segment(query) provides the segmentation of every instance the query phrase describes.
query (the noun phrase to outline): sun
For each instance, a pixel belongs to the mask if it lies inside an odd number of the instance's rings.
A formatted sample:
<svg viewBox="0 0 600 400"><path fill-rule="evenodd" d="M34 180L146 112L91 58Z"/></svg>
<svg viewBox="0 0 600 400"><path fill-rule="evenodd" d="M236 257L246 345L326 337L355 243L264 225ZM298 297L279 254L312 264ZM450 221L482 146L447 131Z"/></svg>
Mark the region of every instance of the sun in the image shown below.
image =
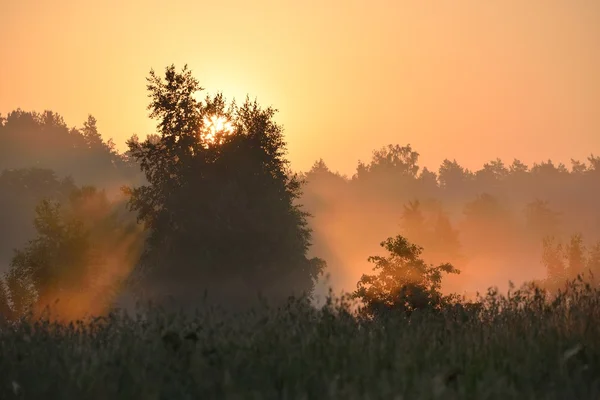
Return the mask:
<svg viewBox="0 0 600 400"><path fill-rule="evenodd" d="M232 124L230 120L223 116L214 115L210 117L205 116L203 119L204 125L203 139L209 144L216 144L220 142L222 137L233 133L234 129Z"/></svg>

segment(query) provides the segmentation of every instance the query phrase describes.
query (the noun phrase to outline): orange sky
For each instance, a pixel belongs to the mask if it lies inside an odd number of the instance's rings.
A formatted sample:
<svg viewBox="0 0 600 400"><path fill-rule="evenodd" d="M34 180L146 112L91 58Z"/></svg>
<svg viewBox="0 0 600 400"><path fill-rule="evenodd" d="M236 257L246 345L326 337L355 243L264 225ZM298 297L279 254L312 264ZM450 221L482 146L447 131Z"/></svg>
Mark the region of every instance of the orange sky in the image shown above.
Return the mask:
<svg viewBox="0 0 600 400"><path fill-rule="evenodd" d="M478 168L486 161L498 156L510 162L514 156L527 163L549 158L567 163L570 157L583 159L592 152L600 155L600 0L547 0L331 1L243 0L231 1L173 0L0 0L0 112L4 114L18 107L38 111L51 109L63 115L69 125L81 125L89 112L97 117L102 134L113 137L120 147L133 132L142 135L152 132L155 123L147 118L145 79L151 67L162 71L166 65L188 63L203 86L211 93L221 90L227 97L241 99L247 94L280 110L277 120L285 126L293 169L305 170L320 156L334 169L351 175L359 159L368 160L373 149L389 143L410 144L422 154L422 164L436 168L444 157L455 158L467 167Z"/></svg>

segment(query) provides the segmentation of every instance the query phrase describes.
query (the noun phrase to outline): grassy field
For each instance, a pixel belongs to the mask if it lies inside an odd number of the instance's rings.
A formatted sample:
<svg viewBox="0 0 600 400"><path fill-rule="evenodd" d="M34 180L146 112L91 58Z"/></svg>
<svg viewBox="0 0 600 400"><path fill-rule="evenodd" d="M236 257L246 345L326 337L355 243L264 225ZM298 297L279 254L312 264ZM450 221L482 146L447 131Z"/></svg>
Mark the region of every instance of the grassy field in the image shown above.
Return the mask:
<svg viewBox="0 0 600 400"><path fill-rule="evenodd" d="M144 316L129 317L123 313L115 313L104 319L62 326L41 322L3 326L1 335L0 399L408 399L600 399L600 294L591 290L580 290L568 299L564 296L552 304L532 294L516 294L509 298L491 294L484 299L484 310L468 312L458 308L439 314L416 312L409 318L397 315L376 322L359 320L346 311L343 303L334 302L319 311L301 301L292 302L286 307L236 315L228 315L218 310L208 310L192 316L154 311Z"/></svg>

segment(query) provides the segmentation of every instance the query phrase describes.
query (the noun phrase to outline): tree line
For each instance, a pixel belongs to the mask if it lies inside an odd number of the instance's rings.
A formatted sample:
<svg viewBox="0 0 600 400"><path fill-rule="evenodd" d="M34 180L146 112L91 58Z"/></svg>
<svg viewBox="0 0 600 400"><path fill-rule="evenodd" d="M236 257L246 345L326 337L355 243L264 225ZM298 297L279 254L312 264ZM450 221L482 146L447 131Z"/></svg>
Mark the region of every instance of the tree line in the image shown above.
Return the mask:
<svg viewBox="0 0 600 400"><path fill-rule="evenodd" d="M321 159L307 173L293 173L287 159L283 128L274 121L275 110L251 101L228 104L220 93L197 101L195 94L203 90L189 69L168 66L162 76L151 70L148 83L150 117L157 121L157 133L141 140L134 134L127 143L128 150L122 154L98 132L97 121L90 115L81 128L68 128L63 119L53 112L36 113L17 110L0 119L0 228L3 232L0 254L7 264L0 286L0 312L12 317L53 306L69 317L102 312L115 303L122 292L131 291L137 299L164 301L173 295L177 306L193 305L206 298L246 306L257 292L279 301L291 294L314 294L317 281L328 270L338 274L338 283L369 304L371 312L400 304L406 309L445 304L451 298L442 294L442 277L448 273L449 291L461 288L460 279L488 272L495 266L477 265L483 258L503 260L511 273L511 253L530 264L541 259L547 287L558 288L563 280L590 271L600 272L600 246L592 241L600 239L600 214L597 207L600 190L600 158L591 155L585 163L573 160L570 170L549 160L529 167L518 160L507 166L497 158L474 172L446 159L436 173L418 165L419 154L410 146L390 145L374 152L370 163L360 162L351 178L331 171ZM349 273L344 266L353 256L363 262L383 237L390 237L381 244L388 255L369 258L379 275L364 275L366 267ZM393 290L382 283L395 282Z"/></svg>
<svg viewBox="0 0 600 400"><path fill-rule="evenodd" d="M579 271L598 270L595 260L600 238L600 211L597 206L600 196L600 158L592 155L584 162L572 160L570 170L563 164L557 165L550 160L529 166L516 159L509 165L498 159L491 161L475 172L460 166L456 160L444 160L436 173L418 165L419 155L411 146L390 145L373 152L370 162L359 162L356 172L351 178L332 171L322 159L303 175L307 182L303 199L306 210L313 215L315 247L328 262L332 275L337 272L337 283L344 288L352 288L362 272L346 266L354 260L363 260L376 249L375 245L380 239L399 231L403 236L424 247L423 258L434 263L451 262L464 272L446 280L447 290L485 290L492 282L507 287L510 279L522 281L539 278L552 268L543 255L550 243L567 243L576 235L587 260ZM569 264L564 244L559 258Z"/></svg>

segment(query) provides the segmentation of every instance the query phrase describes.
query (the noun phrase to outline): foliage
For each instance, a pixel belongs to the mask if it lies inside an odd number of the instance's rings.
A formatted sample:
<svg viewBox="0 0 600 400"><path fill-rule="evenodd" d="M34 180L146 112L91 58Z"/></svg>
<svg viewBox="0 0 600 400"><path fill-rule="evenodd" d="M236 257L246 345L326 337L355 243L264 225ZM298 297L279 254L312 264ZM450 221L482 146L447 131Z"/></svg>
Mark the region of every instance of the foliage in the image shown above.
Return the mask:
<svg viewBox="0 0 600 400"><path fill-rule="evenodd" d="M561 289L568 281L576 279L581 279L596 286L598 285L598 278L600 275L600 241L594 245L586 248L581 234L575 234L570 237L566 244L559 239L553 236L548 236L543 239L543 245L542 262L546 269L546 278L543 283L544 288L555 293Z"/></svg>
<svg viewBox="0 0 600 400"><path fill-rule="evenodd" d="M101 313L116 295L116 289L127 274L115 270L111 262L117 257L122 261L126 254L132 253L136 245L135 241L128 240L127 229L115 213L103 192L89 186L74 190L66 207L57 201L42 200L36 208L34 223L37 234L24 248L15 251L6 279L12 314L21 317L31 311L37 315L47 307L54 308L58 316L71 318L91 314Z"/></svg>
<svg viewBox="0 0 600 400"><path fill-rule="evenodd" d="M285 297L292 292L311 292L316 278L324 266L323 260L305 258L311 239L306 219L308 215L295 202L300 195L301 181L288 170L282 128L273 121L275 109L262 109L257 102L247 101L240 107L234 103L227 107L221 94L198 102L193 94L203 89L185 66L179 73L172 65L166 69L164 79L152 71L148 80L151 117L157 119L159 135L142 142L133 137L128 143L130 156L137 161L145 174L148 185L126 190L130 197L130 207L150 231L140 276L148 285L181 297L201 295L209 286L212 293L229 292L227 296L261 291ZM206 120L212 116L231 122L232 132L220 130L211 134L207 131Z"/></svg>
<svg viewBox="0 0 600 400"><path fill-rule="evenodd" d="M378 271L378 275L363 275L357 285L357 289L353 294L353 298L359 299L363 302L365 314L376 317L397 311L409 314L415 310L439 310L446 305L450 304L452 297L441 295L441 285L443 274L456 274L460 272L450 264L443 264L436 266L426 264L421 258L423 248L408 242L406 238L399 235L381 243L381 247L385 248L389 254L388 256L375 256L369 257L369 261L375 264L373 270Z"/></svg>
<svg viewBox="0 0 600 400"><path fill-rule="evenodd" d="M430 262L436 263L440 260L461 261L461 246L458 231L453 227L449 217L442 208L440 203L436 201L431 201L422 202L418 200L414 200L409 202L403 206L403 210L401 216L401 221L402 235L413 243L418 243L424 248L423 253L423 258Z"/></svg>
<svg viewBox="0 0 600 400"><path fill-rule="evenodd" d="M416 178L419 168L417 164L419 154L413 150L410 144L405 146L395 145L389 145L373 152L372 161L368 165L362 162L358 162L356 178L359 179L368 174L395 174L397 177L404 176Z"/></svg>
<svg viewBox="0 0 600 400"><path fill-rule="evenodd" d="M59 177L72 176L76 182L105 187L111 185L138 181L137 169L126 156L118 153L112 140L104 141L99 132L96 119L90 115L80 128L68 127L61 115L51 111L45 111L41 113L28 112L18 109L9 113L3 124L0 124L0 171L7 169L20 169L34 167L53 170Z"/></svg>
<svg viewBox="0 0 600 400"><path fill-rule="evenodd" d="M593 241L600 239L600 212L597 206L599 195L600 157L592 155L584 162L573 160L570 172L556 162L544 162L528 166L516 158L510 164L496 158L484 163L483 167L472 171L451 158L444 160L435 173L424 167L417 156L410 148L392 144L373 154L371 161L358 163L355 175L349 178L323 173L312 173L305 187L302 202L315 217L310 221L315 237L325 243L316 243L329 263L334 284L348 288L342 276L336 280L332 272L338 270L353 274L345 265L354 263L357 257L363 257L373 251L371 244L381 236L381 232L389 232L398 229L398 221L404 214L402 205L419 202L424 221L424 228L417 235L402 226L401 233L413 242L425 247L424 257L428 262L449 261L463 272L460 279L450 278L445 283L456 282L456 290L478 290L484 285L495 283L504 286L509 279L519 279L542 275L542 271L536 267L542 247L541 238L551 234L564 241L570 233L576 232ZM430 228L435 224L424 206L433 201L438 202L447 221L440 220L440 229L450 226L454 232L446 232L454 245L446 246L436 244L440 236ZM420 171L416 176L408 172Z"/></svg>
<svg viewBox="0 0 600 400"><path fill-rule="evenodd" d="M10 304L10 299L8 289L5 283L0 279L0 320L11 320L13 317L13 311Z"/></svg>
<svg viewBox="0 0 600 400"><path fill-rule="evenodd" d="M61 202L68 201L69 194L76 188L72 179L66 178L61 179L51 170L39 168L5 170L0 173L0 235L3 239L0 243L0 265L9 262L15 247L21 246L35 235L35 228L32 223L35 216L35 206L44 199Z"/></svg>
<svg viewBox="0 0 600 400"><path fill-rule="evenodd" d="M44 200L36 209L35 227L38 233L38 237L28 243L25 249L16 251L11 263L12 275L13 279L8 281L11 292L17 293L16 287L19 286L21 292L28 287L36 293L30 295L24 294L18 297L13 296L12 301L16 310L23 311L29 307L25 299L30 300L35 298L42 304L46 305L67 293L77 289L86 290L87 286L82 278L87 272L80 267L89 264L87 257L89 244L80 222L73 220L63 221L60 204Z"/></svg>
<svg viewBox="0 0 600 400"><path fill-rule="evenodd" d="M558 233L558 228L560 224L560 213L553 211L550 207L547 201L544 201L537 199L526 205L525 212L527 227L540 237L555 235Z"/></svg>

